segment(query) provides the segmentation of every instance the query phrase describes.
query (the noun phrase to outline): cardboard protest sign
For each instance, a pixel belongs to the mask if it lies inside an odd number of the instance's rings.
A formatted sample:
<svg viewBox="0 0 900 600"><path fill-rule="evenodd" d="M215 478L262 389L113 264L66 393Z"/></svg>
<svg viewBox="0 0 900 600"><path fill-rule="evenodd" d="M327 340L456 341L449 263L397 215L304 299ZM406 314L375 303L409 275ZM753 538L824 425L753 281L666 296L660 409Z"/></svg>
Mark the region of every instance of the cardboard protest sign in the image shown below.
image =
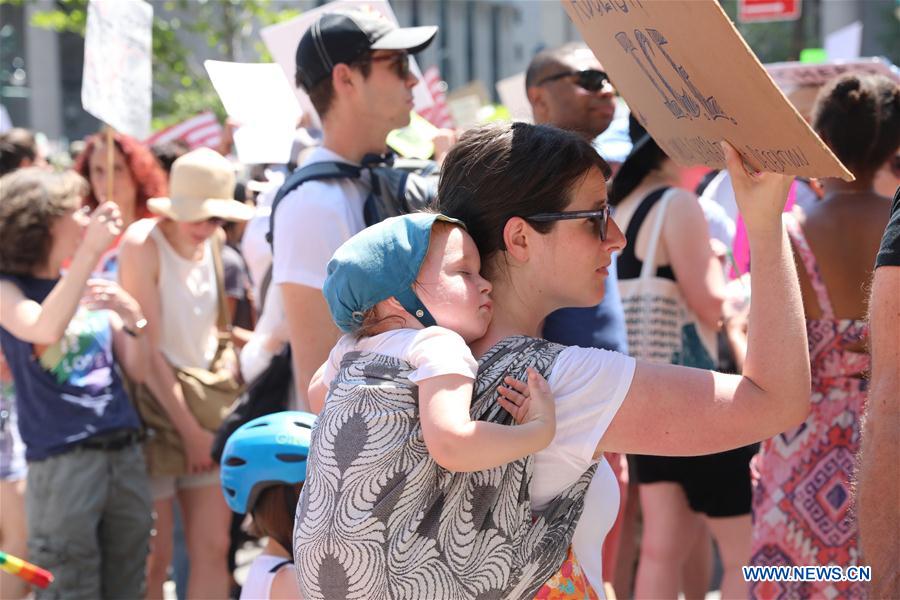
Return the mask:
<svg viewBox="0 0 900 600"><path fill-rule="evenodd" d="M464 96L448 97L447 104L454 123L459 130L467 130L479 124L478 112L483 106L481 99L477 94L470 94Z"/></svg>
<svg viewBox="0 0 900 600"><path fill-rule="evenodd" d="M141 0L91 0L88 6L85 41L84 65L81 98L84 109L113 128L140 139L145 138L150 132L152 100L152 70L151 66L153 9L150 4Z"/></svg>
<svg viewBox="0 0 900 600"><path fill-rule="evenodd" d="M317 122L318 118L306 92L294 86L296 66L296 49L301 38L321 14L334 11L363 10L379 14L393 23L399 25L395 15L387 0L337 0L312 10L306 11L294 19L267 27L261 30L261 35L266 46L288 79L304 112L314 116ZM410 64L413 74L420 80L413 89L414 110L418 111L433 105L433 100L416 61L411 57Z"/></svg>
<svg viewBox="0 0 900 600"><path fill-rule="evenodd" d="M274 63L241 63L207 60L204 65L228 115L240 125L234 134L234 142L239 160L246 164L276 163L281 164L289 162L294 136L301 114L301 110L289 85L280 67Z"/></svg>
<svg viewBox="0 0 900 600"><path fill-rule="evenodd" d="M533 123L533 118L532 109L526 93L525 80L525 73L523 72L498 81L495 85L498 94L503 105L507 107L513 120Z"/></svg>
<svg viewBox="0 0 900 600"><path fill-rule="evenodd" d="M608 73L636 117L670 157L683 166L700 164L723 169L725 158L718 141L725 139L741 152L747 163L755 169L808 177L839 177L851 181L853 177L783 96L715 0L669 0L663 3L646 0L562 0L566 11Z"/></svg>
<svg viewBox="0 0 900 600"><path fill-rule="evenodd" d="M483 107L490 103L490 96L483 82L479 80L473 80L466 84L456 88L447 94L447 104L456 127L461 130L470 129L481 122L477 112Z"/></svg>
<svg viewBox="0 0 900 600"><path fill-rule="evenodd" d="M480 80L473 80L450 91L447 95L448 100L455 100L459 98L475 95L478 98L479 106L483 106L490 103L491 97L484 83Z"/></svg>

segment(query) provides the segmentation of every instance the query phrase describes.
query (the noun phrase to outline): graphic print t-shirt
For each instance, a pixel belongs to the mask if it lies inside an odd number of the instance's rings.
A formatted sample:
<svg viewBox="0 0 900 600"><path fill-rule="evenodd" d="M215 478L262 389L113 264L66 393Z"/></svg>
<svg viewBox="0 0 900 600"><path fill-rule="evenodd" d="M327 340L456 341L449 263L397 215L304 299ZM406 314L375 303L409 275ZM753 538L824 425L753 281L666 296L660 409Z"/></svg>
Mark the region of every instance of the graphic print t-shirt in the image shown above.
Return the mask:
<svg viewBox="0 0 900 600"><path fill-rule="evenodd" d="M0 340L15 381L20 433L26 447L26 458L30 461L39 460L64 451L70 446L100 433L118 429L139 429L138 418L127 396L115 364L112 347L112 332L107 311L95 311L79 308L59 341L49 346L34 345L17 338L0 327ZM41 303L59 281L29 277L0 276L16 284L27 298Z"/></svg>

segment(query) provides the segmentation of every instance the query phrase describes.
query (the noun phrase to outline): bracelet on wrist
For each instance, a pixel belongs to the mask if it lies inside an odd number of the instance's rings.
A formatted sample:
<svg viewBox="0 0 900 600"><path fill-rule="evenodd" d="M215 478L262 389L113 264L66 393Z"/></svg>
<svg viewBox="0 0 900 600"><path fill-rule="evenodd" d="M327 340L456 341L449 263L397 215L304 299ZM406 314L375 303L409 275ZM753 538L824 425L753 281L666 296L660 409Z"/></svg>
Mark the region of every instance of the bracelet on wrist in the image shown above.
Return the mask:
<svg viewBox="0 0 900 600"><path fill-rule="evenodd" d="M146 328L148 321L143 317L135 321L133 328L123 324L123 331L130 336L136 338L140 336L143 331Z"/></svg>

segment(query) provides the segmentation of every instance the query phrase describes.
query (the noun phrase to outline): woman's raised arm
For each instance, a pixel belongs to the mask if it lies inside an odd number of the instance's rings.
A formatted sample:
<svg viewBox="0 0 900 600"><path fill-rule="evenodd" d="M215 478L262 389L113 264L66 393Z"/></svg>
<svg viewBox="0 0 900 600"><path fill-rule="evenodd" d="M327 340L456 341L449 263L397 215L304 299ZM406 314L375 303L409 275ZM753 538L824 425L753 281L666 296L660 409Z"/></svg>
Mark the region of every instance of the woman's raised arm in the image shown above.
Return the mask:
<svg viewBox="0 0 900 600"><path fill-rule="evenodd" d="M795 265L781 216L792 177L769 173L754 174L747 171L739 154L728 143L723 143L727 164L734 186L737 201L747 227L752 257L751 274L753 297L750 312L747 354L742 377L683 367L639 362L629 392L597 448L597 452L606 451L659 455L696 455L723 451L770 437L801 423L809 412L810 368L805 323Z"/></svg>

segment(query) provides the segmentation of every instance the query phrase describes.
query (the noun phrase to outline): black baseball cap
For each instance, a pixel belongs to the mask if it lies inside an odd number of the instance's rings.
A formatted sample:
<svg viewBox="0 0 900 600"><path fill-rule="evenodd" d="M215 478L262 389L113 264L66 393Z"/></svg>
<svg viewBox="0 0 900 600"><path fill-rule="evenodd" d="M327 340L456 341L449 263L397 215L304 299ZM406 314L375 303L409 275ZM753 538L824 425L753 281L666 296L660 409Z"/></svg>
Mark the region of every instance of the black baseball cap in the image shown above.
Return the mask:
<svg viewBox="0 0 900 600"><path fill-rule="evenodd" d="M330 75L336 64L353 62L369 50L404 50L414 55L429 46L438 30L437 26L425 26L405 28L397 28L388 19L359 11L337 11L321 15L304 34L299 42L296 53L296 83L308 90Z"/></svg>

